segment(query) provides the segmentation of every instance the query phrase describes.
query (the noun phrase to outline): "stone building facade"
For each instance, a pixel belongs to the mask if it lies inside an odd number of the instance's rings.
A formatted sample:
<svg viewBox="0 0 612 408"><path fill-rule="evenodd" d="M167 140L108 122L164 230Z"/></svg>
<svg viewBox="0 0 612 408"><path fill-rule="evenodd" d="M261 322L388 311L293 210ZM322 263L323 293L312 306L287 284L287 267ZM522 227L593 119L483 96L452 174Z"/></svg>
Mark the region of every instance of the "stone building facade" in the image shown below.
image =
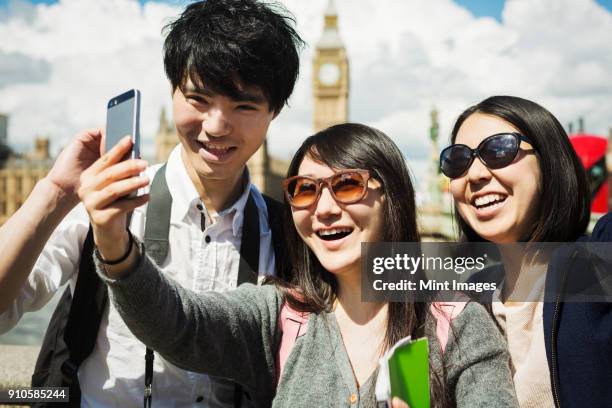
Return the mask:
<svg viewBox="0 0 612 408"><path fill-rule="evenodd" d="M8 116L0 113L0 226L20 207L32 190L37 182L44 177L49 171L53 163L49 153L49 139L42 137L36 138L33 152L23 155L18 155L13 153L8 145L7 139L8 129Z"/></svg>

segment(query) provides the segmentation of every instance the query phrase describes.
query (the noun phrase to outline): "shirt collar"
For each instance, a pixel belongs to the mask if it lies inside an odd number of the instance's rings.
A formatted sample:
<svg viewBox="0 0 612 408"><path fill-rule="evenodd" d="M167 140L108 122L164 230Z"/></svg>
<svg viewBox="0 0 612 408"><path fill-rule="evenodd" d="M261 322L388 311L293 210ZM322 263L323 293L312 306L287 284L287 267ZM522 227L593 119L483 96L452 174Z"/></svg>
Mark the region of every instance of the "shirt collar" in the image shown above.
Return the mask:
<svg viewBox="0 0 612 408"><path fill-rule="evenodd" d="M182 158L182 145L178 144L171 152L167 163L166 176L168 187L173 200L171 215L172 220L182 220L186 218L190 209L196 208L197 204L201 203L201 199L188 173ZM243 181L244 189L239 197L231 206L216 214L213 218L232 216L232 232L236 237L241 230L244 216L244 211L248 197L253 187L248 169L246 166Z"/></svg>
<svg viewBox="0 0 612 408"><path fill-rule="evenodd" d="M248 168L245 167L245 171L243 181L244 189L241 194L239 198L235 201L233 205L226 209L218 213L218 217L229 215L233 216L232 221L232 231L234 236L238 236L242 228L244 216L244 212L249 195L250 194L252 185Z"/></svg>
<svg viewBox="0 0 612 408"><path fill-rule="evenodd" d="M200 201L199 195L188 173L182 158L182 147L179 143L171 152L167 161L166 174L166 179L169 191L172 197L172 202L171 219L176 221L185 219L190 209L195 207Z"/></svg>

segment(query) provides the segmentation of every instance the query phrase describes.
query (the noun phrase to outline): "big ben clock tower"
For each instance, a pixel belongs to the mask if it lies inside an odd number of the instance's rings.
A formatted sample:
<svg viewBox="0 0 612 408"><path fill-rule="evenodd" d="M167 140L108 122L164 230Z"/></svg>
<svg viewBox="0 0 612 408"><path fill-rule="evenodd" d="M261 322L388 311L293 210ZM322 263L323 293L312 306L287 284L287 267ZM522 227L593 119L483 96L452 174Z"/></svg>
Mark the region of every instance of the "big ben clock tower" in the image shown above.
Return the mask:
<svg viewBox="0 0 612 408"><path fill-rule="evenodd" d="M345 48L338 31L338 19L334 0L330 0L325 15L325 22L323 34L317 44L313 64L314 125L314 132L318 131L334 124L346 122L348 118L348 98L349 84L348 61Z"/></svg>

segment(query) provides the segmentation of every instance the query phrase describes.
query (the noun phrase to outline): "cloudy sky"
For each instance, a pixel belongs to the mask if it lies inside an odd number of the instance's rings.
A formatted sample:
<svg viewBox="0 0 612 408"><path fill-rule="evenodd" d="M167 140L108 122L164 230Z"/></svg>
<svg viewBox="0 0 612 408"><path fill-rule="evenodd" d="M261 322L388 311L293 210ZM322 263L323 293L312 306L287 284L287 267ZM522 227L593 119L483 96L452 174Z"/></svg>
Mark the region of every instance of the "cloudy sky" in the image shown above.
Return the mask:
<svg viewBox="0 0 612 408"><path fill-rule="evenodd" d="M512 94L535 100L551 110L564 125L582 116L589 132L606 136L612 123L612 0L336 0L341 34L349 54L351 79L350 120L376 126L389 134L415 164L417 176L424 170L417 163L429 155L429 112L434 105L440 111L441 137L445 143L453 121L464 108L492 94ZM162 37L159 30L184 7L185 1L87 0L0 0L0 112L10 114L9 141L19 151L29 150L36 135L50 136L54 153L80 129L104 124L106 100L132 86L141 89L143 95L142 122L145 154L152 155L152 139L157 129L161 106L170 107L170 91L163 72L161 55ZM298 30L310 45L302 53L301 77L289 105L270 128L269 149L275 156L288 157L311 131L312 102L311 95L312 56L323 25L322 15L328 0L283 0L284 5L297 17Z"/></svg>

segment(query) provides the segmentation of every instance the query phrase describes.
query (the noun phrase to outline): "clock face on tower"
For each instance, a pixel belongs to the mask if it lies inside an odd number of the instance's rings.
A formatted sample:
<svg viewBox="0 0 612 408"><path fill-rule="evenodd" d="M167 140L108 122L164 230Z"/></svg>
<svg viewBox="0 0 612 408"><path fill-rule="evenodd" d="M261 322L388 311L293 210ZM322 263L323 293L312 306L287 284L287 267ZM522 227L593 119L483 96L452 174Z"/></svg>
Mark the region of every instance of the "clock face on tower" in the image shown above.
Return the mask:
<svg viewBox="0 0 612 408"><path fill-rule="evenodd" d="M318 72L318 78L321 83L326 86L331 86L337 84L340 78L340 69L338 65L334 63L328 62L321 65Z"/></svg>

